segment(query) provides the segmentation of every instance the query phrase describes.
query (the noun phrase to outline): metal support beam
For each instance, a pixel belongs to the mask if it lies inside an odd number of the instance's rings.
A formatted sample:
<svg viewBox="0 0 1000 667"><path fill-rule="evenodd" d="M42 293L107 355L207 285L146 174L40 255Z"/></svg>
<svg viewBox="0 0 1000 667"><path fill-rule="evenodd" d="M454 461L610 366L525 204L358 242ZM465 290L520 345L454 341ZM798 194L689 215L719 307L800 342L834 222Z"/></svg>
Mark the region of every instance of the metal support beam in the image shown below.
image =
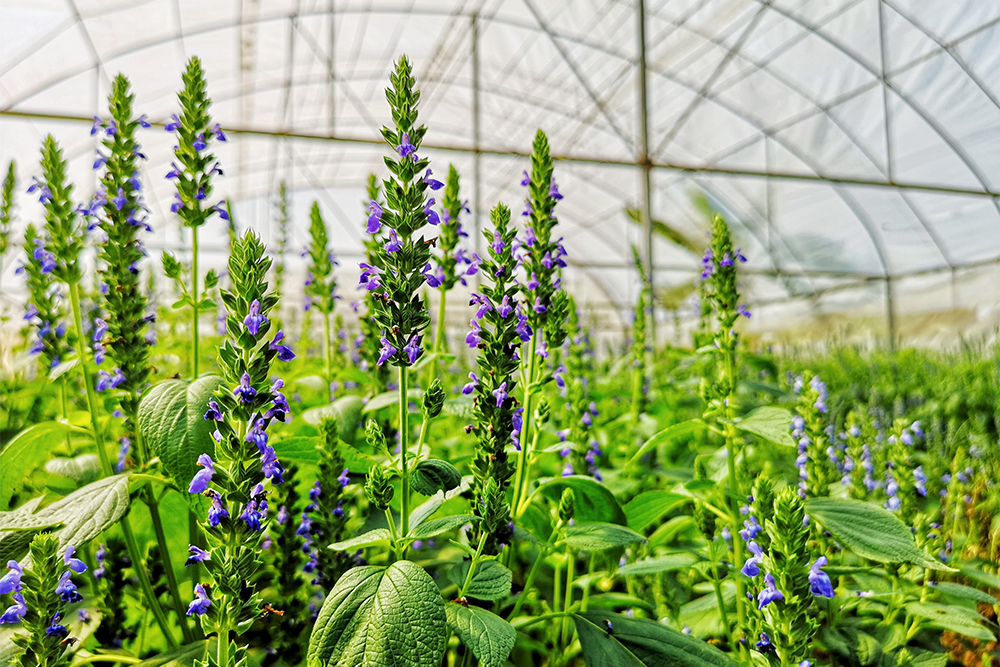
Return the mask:
<svg viewBox="0 0 1000 667"><path fill-rule="evenodd" d="M474 222L473 227L474 249L477 254L482 254L482 246L481 181L480 119L480 74L478 40L478 14L473 14L471 18L471 32L472 97L472 127L473 159L473 200Z"/></svg>
<svg viewBox="0 0 1000 667"><path fill-rule="evenodd" d="M639 163L641 172L640 189L640 210L642 226L644 233L644 260L646 275L642 277L649 289L651 297L654 283L654 238L651 209L651 181L652 165L649 154L648 98L647 87L648 83L646 53L645 0L637 0L638 26L638 80L640 127L640 148ZM655 299L650 299L651 314L648 325L650 341L654 349L656 345L656 316Z"/></svg>

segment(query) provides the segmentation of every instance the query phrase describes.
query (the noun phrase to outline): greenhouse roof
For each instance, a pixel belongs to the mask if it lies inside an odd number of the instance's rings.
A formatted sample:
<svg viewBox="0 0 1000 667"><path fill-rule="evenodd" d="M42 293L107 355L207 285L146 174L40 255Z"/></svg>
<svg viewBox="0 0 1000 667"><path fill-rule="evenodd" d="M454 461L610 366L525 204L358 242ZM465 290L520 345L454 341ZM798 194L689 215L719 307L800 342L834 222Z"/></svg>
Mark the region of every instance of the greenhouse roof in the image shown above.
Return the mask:
<svg viewBox="0 0 1000 667"><path fill-rule="evenodd" d="M276 185L285 180L294 194L295 249L305 244L309 201L318 199L330 223L335 249L349 275L362 250L364 182L369 172L385 173L379 127L389 119L383 91L394 58L409 55L422 93L421 119L428 127L425 150L439 174L454 162L479 225L497 200L521 210L521 176L536 128L548 133L564 198L557 211L572 263L566 280L591 303L621 314L633 304L639 283L631 246L644 247L645 182L648 174L655 284L682 301L699 271L707 226L706 204L728 217L748 258L746 289L751 305L804 303L830 311L883 300L892 281L910 279L919 294L940 286L934 280L987 271L987 282L975 283L974 304L1000 304L1000 191L1000 3L973 0L929 3L910 0L467 0L266 0L5 0L0 7L0 143L3 159L16 158L22 182L36 171L40 139L52 132L66 149L81 198L94 187L91 116L105 114L111 78L120 71L132 79L137 110L162 125L177 109L176 94L186 59L198 54L207 70L213 115L231 139L218 154L227 172L217 191L235 202L238 220L269 237ZM150 131L143 138L156 249L182 247L178 224L169 211L172 134ZM24 200L21 218L36 216L35 203Z"/></svg>

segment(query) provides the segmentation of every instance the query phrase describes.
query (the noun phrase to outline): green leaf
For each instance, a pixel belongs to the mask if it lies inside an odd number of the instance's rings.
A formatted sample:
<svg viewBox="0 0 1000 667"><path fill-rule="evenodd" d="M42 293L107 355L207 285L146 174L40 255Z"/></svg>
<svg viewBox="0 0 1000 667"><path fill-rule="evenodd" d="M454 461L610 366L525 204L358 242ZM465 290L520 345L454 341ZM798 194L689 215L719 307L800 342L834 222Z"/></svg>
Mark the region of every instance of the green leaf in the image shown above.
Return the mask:
<svg viewBox="0 0 1000 667"><path fill-rule="evenodd" d="M922 651L919 649L910 649L915 654L909 667L946 667L948 663L949 653L937 653L929 651Z"/></svg>
<svg viewBox="0 0 1000 667"><path fill-rule="evenodd" d="M202 640L180 646L135 664L129 667L191 667L195 661L203 661L211 643L212 652L216 651L217 640L212 640Z"/></svg>
<svg viewBox="0 0 1000 667"><path fill-rule="evenodd" d="M0 553L8 554L15 548L7 544L8 539L13 539L13 544L19 544L18 538L44 528L60 527L54 532L60 538L60 548L72 545L79 547L103 532L121 518L129 508L129 473L100 479L37 511L41 498L32 499L13 512L0 513ZM8 559L18 557L7 555ZM22 547L27 549L27 542Z"/></svg>
<svg viewBox="0 0 1000 667"><path fill-rule="evenodd" d="M468 523L476 522L481 519L474 515L466 514L448 516L425 523L421 523L410 530L409 537L413 539L427 539L448 532Z"/></svg>
<svg viewBox="0 0 1000 667"><path fill-rule="evenodd" d="M931 586L930 590L955 598L985 603L992 605L1000 604L1000 600L981 590L960 584L947 582L939 582Z"/></svg>
<svg viewBox="0 0 1000 667"><path fill-rule="evenodd" d="M988 642L995 641L996 637L993 632L983 627L979 623L983 618L975 612L960 606L913 602L905 605L907 613L931 621L930 625L939 628L952 631L966 636Z"/></svg>
<svg viewBox="0 0 1000 667"><path fill-rule="evenodd" d="M509 623L487 610L476 606L466 606L456 603L447 603L445 609L448 624L459 638L473 653L482 667L504 667L516 640L516 631Z"/></svg>
<svg viewBox="0 0 1000 667"><path fill-rule="evenodd" d="M436 512L445 502L467 491L470 486L471 475L469 478L463 478L462 483L457 487L447 492L439 491L434 494L426 501L410 512L409 523L411 530L413 530Z"/></svg>
<svg viewBox="0 0 1000 667"><path fill-rule="evenodd" d="M57 457L49 460L44 467L47 472L70 479L79 484L84 484L94 481L100 474L100 464L98 456L94 454L83 454L72 458Z"/></svg>
<svg viewBox="0 0 1000 667"><path fill-rule="evenodd" d="M721 619L717 596L713 594L701 596L682 605L678 617L680 622L689 626L694 637L718 637L725 633ZM731 609L736 599L736 584L726 579L722 584L723 601L727 609Z"/></svg>
<svg viewBox="0 0 1000 667"><path fill-rule="evenodd" d="M566 527L562 538L559 542L564 543L577 550L586 551L600 551L625 546L646 540L643 536L623 526L614 524L593 522L573 525Z"/></svg>
<svg viewBox="0 0 1000 667"><path fill-rule="evenodd" d="M655 490L641 493L626 504L624 510L629 528L640 532L660 519L665 514L680 504L689 501L688 497L665 491Z"/></svg>
<svg viewBox="0 0 1000 667"><path fill-rule="evenodd" d="M164 469L182 491L186 491L188 484L198 469L196 462L199 455L204 454L215 455L215 444L211 435L215 428L214 422L203 418L213 393L224 383L220 376L208 375L191 382L184 380L167 380L154 386L143 395L139 407L139 425L145 442L152 452L161 459Z"/></svg>
<svg viewBox="0 0 1000 667"><path fill-rule="evenodd" d="M391 538L390 530L383 528L379 528L367 532L359 536L329 545L330 549L338 551L353 551L363 548L377 545L388 544Z"/></svg>
<svg viewBox="0 0 1000 667"><path fill-rule="evenodd" d="M560 501L564 489L569 488L573 490L575 495L575 519L580 522L595 521L625 525L627 521L626 515L610 490L602 484L591 477L574 475L565 477L543 480L536 492L556 503Z"/></svg>
<svg viewBox="0 0 1000 667"><path fill-rule="evenodd" d="M875 505L851 499L814 498L806 501L805 508L811 519L817 521L833 535L835 539L851 549L857 556L884 563L910 563L929 569L948 571L955 571L916 547L911 531L899 519L886 510Z"/></svg>
<svg viewBox="0 0 1000 667"><path fill-rule="evenodd" d="M961 574L967 578L992 589L1000 590L1000 576L985 571L980 567L973 564L961 566Z"/></svg>
<svg viewBox="0 0 1000 667"><path fill-rule="evenodd" d="M474 574L465 595L479 600L492 601L501 600L509 595L513 578L512 571L495 560L486 560L478 563ZM448 579L461 588L468 574L471 560L464 560L459 564L448 571Z"/></svg>
<svg viewBox="0 0 1000 667"><path fill-rule="evenodd" d="M319 427L325 417L335 417L338 421L338 434L341 440L354 444L356 431L361 420L362 410L364 406L363 402L359 397L351 395L342 397L330 404L309 409L302 413L302 419L308 424Z"/></svg>
<svg viewBox="0 0 1000 667"><path fill-rule="evenodd" d="M471 419L474 403L471 397L465 396L460 396L462 397L447 399L442 406L442 415L456 417L462 419Z"/></svg>
<svg viewBox="0 0 1000 667"><path fill-rule="evenodd" d="M789 410L772 406L763 406L751 412L745 417L734 424L737 429L751 433L773 443L794 448L797 444L790 434L790 428L793 417Z"/></svg>
<svg viewBox="0 0 1000 667"><path fill-rule="evenodd" d="M65 441L67 431L71 428L66 424L52 421L36 424L18 433L0 453L0 509L6 508L12 496L23 484L31 472L45 461L53 447Z"/></svg>
<svg viewBox="0 0 1000 667"><path fill-rule="evenodd" d="M662 445L693 434L706 426L702 419L693 419L687 421L672 425L658 432L642 444L626 465L627 467L635 463L644 455L648 452L657 448Z"/></svg>
<svg viewBox="0 0 1000 667"><path fill-rule="evenodd" d="M445 648L446 624L445 606L436 584L429 574L416 564L403 560L386 567L367 566L354 568L344 574L327 596L316 622L309 642L308 664L313 667L439 667Z"/></svg>
<svg viewBox="0 0 1000 667"><path fill-rule="evenodd" d="M738 663L716 648L702 641L650 620L630 618L598 611L573 614L587 667L740 667Z"/></svg>
<svg viewBox="0 0 1000 667"><path fill-rule="evenodd" d="M610 592L601 594L591 595L588 604L590 608L598 609L621 610L630 608L637 609L644 609L652 614L656 613L655 607L648 602L640 598L629 595L625 593Z"/></svg>
<svg viewBox="0 0 1000 667"><path fill-rule="evenodd" d="M77 357L61 363L51 369L48 374L48 380L56 380L79 365L80 359Z"/></svg>
<svg viewBox="0 0 1000 667"><path fill-rule="evenodd" d="M440 491L447 492L459 486L462 481L462 475L453 465L445 461L436 459L430 459L419 462L410 474L410 483L412 490L423 495L431 496Z"/></svg>
<svg viewBox="0 0 1000 667"><path fill-rule="evenodd" d="M628 564L619 568L613 573L622 576L650 575L690 568L701 559L696 555L686 552L680 552L647 559Z"/></svg>
<svg viewBox="0 0 1000 667"><path fill-rule="evenodd" d="M392 391L376 395L369 400L364 406L362 410L363 415L391 406L398 406L399 400L399 391ZM410 388L407 393L408 400L419 400L423 395L422 389Z"/></svg>
<svg viewBox="0 0 1000 667"><path fill-rule="evenodd" d="M877 663L882 657L883 653L881 645L876 638L864 632L859 631L857 634L857 640L854 648L856 657L859 663L864 667L868 667Z"/></svg>

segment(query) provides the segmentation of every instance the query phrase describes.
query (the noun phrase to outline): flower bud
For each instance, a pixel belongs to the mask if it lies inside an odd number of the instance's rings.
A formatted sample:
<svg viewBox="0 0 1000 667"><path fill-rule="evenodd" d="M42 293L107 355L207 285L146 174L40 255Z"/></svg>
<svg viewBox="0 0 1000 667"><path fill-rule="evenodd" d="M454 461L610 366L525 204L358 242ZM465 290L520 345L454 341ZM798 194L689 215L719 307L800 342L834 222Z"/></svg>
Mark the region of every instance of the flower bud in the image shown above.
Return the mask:
<svg viewBox="0 0 1000 667"><path fill-rule="evenodd" d="M369 420L366 424L366 435L367 443L376 451L386 451L386 439L381 427L376 420Z"/></svg>
<svg viewBox="0 0 1000 667"><path fill-rule="evenodd" d="M385 468L379 465L373 465L370 470L365 485L365 492L370 502L380 510L386 510L389 506L394 494L394 488L392 487L390 478Z"/></svg>
<svg viewBox="0 0 1000 667"><path fill-rule="evenodd" d="M440 379L435 378L423 396L423 401L422 410L425 418L431 419L439 415L442 409L445 398L445 394Z"/></svg>
<svg viewBox="0 0 1000 667"><path fill-rule="evenodd" d="M570 488L565 488L563 491L558 510L560 520L565 523L569 522L573 518L575 511L575 496L574 491Z"/></svg>

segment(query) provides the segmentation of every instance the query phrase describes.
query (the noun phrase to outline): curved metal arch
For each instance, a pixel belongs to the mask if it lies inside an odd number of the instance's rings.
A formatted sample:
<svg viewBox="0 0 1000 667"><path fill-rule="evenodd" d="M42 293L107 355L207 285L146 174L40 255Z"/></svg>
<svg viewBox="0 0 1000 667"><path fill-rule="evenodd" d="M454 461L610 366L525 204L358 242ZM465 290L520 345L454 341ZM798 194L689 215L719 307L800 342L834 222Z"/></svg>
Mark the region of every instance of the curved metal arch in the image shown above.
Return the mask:
<svg viewBox="0 0 1000 667"><path fill-rule="evenodd" d="M923 119L967 167L986 192L990 188L985 178L980 171L978 165L972 160L943 127L941 127L933 117L909 95L900 90L889 81L887 77L882 77L844 44L821 31L818 26L814 26L778 6L770 5L770 8L798 24L841 52L897 94L901 100ZM994 201L994 206L1000 216L1000 202ZM768 0L753 0L759 4Z"/></svg>

